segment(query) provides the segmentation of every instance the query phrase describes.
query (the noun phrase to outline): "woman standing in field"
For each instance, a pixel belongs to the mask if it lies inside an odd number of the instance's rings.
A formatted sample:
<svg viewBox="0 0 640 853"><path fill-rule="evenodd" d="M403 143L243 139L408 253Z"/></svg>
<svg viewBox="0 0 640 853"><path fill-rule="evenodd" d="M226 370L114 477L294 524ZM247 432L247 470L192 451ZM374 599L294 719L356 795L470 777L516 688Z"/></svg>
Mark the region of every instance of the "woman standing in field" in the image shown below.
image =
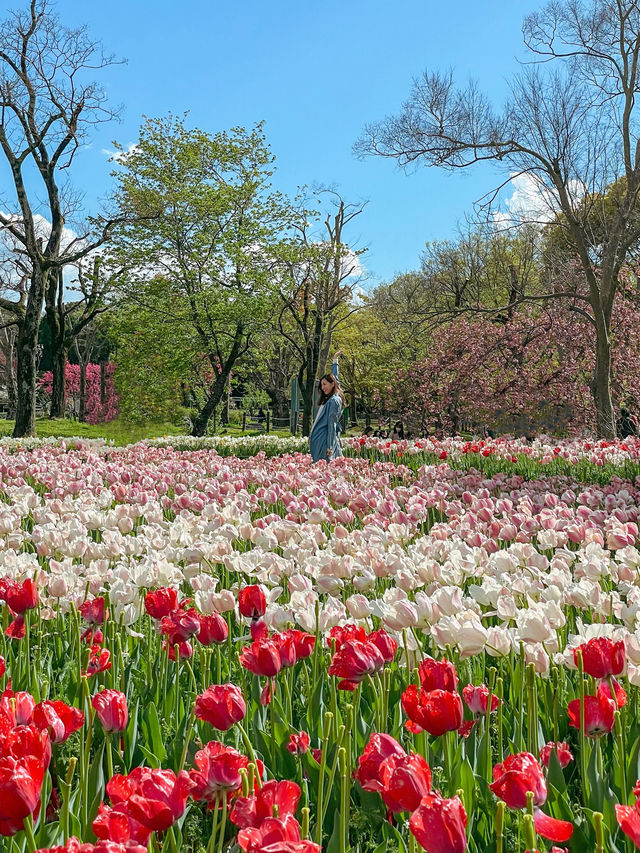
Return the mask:
<svg viewBox="0 0 640 853"><path fill-rule="evenodd" d="M314 462L324 459L328 461L342 455L339 438L340 422L344 405L344 396L340 388L338 378L338 359L339 351L334 357L331 372L326 374L321 378L319 386L318 411L309 436L310 451Z"/></svg>

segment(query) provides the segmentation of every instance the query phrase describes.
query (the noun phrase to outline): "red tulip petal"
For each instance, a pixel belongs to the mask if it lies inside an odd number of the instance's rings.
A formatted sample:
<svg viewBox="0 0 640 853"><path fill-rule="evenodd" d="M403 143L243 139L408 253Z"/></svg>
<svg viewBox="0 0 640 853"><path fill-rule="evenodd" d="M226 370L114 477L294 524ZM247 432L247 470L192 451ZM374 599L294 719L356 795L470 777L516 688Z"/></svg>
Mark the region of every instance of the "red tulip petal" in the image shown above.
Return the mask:
<svg viewBox="0 0 640 853"><path fill-rule="evenodd" d="M545 814L541 810L536 810L534 814L534 824L536 832L545 838L555 842L564 842L570 839L573 832L573 825L570 821L565 821L553 818Z"/></svg>

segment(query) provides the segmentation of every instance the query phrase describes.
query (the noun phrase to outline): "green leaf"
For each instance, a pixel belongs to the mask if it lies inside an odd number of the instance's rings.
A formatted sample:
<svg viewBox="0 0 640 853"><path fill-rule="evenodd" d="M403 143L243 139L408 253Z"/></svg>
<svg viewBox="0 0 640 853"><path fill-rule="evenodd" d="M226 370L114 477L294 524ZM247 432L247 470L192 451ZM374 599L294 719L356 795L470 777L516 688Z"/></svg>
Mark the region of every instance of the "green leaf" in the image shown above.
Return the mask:
<svg viewBox="0 0 640 853"><path fill-rule="evenodd" d="M161 730L157 710L155 705L152 701L146 708L146 713L143 717L142 724L142 729L145 734L146 748L141 747L145 755L150 751L160 765L164 761L167 755Z"/></svg>

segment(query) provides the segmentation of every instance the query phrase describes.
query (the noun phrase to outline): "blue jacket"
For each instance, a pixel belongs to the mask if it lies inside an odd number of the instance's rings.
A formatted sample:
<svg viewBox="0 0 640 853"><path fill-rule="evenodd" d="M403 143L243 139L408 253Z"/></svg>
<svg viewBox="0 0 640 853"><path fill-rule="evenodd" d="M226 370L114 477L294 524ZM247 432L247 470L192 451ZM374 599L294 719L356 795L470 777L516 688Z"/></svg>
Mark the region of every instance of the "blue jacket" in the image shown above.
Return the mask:
<svg viewBox="0 0 640 853"><path fill-rule="evenodd" d="M341 399L337 394L333 394L319 409L311 431L309 439L310 450L314 463L324 459L334 459L342 455L339 436L342 407ZM331 368L331 372L338 380L338 364L334 363ZM327 457L327 450L332 451Z"/></svg>

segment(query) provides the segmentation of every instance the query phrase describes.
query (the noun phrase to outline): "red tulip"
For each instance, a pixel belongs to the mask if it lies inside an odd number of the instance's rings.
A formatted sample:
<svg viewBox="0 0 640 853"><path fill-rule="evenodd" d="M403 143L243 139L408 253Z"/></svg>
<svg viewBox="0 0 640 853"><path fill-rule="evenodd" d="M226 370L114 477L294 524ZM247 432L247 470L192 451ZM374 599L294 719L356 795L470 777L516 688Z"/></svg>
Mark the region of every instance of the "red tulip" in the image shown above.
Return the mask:
<svg viewBox="0 0 640 853"><path fill-rule="evenodd" d="M48 767L51 759L51 742L48 733L40 730L33 724L19 725L14 728L10 728L0 732L0 757L10 757L20 760L26 756L35 757L43 764L45 771Z"/></svg>
<svg viewBox="0 0 640 853"><path fill-rule="evenodd" d="M6 723L6 731L8 734L12 727L29 725L32 721L33 711L36 703L31 694L21 691L14 694L10 688L7 688L0 697L0 730L4 729L4 723ZM2 751L0 748L0 755Z"/></svg>
<svg viewBox="0 0 640 853"><path fill-rule="evenodd" d="M363 789L368 791L382 793L383 787L380 777L380 767L385 760L392 756L401 758L407 755L404 749L394 738L387 734L375 733L370 736L368 743L358 761L358 767L355 776Z"/></svg>
<svg viewBox="0 0 640 853"><path fill-rule="evenodd" d="M84 725L85 719L84 713L77 708L69 706L64 702L58 700L40 702L33 708L33 722L40 729L49 733L52 743L59 743L64 741L74 732L78 730Z"/></svg>
<svg viewBox="0 0 640 853"><path fill-rule="evenodd" d="M36 853L147 853L147 847L132 841L124 843L108 840L99 840L95 845L91 843L84 843L75 837L70 837L64 846L57 846L39 849Z"/></svg>
<svg viewBox="0 0 640 853"><path fill-rule="evenodd" d="M151 831L165 831L184 813L188 796L195 784L184 770L176 774L170 770L153 769L145 767L137 767L126 777L122 777L131 791L126 799L127 812L135 820Z"/></svg>
<svg viewBox="0 0 640 853"><path fill-rule="evenodd" d="M260 704L264 707L268 706L272 702L273 695L275 688L275 679L268 679L260 695L259 700Z"/></svg>
<svg viewBox="0 0 640 853"><path fill-rule="evenodd" d="M161 632L167 636L170 647L188 641L190 637L197 633L200 629L200 622L197 613L193 610L185 610L179 608L161 620Z"/></svg>
<svg viewBox="0 0 640 853"><path fill-rule="evenodd" d="M402 707L409 718L408 728L415 732L423 729L433 736L439 736L447 731L456 730L461 726L463 718L463 707L462 700L458 693L441 689L437 689L427 692L419 689L414 685L410 685L401 696Z"/></svg>
<svg viewBox="0 0 640 853"><path fill-rule="evenodd" d="M105 689L92 697L91 703L101 724L106 732L121 732L126 729L128 721L128 711L127 702L125 694L119 691L110 689Z"/></svg>
<svg viewBox="0 0 640 853"><path fill-rule="evenodd" d="M346 640L334 654L328 671L328 675L333 675L343 679L337 684L338 689L353 691L366 676L379 671L384 665L384 660L381 653L374 644L355 640Z"/></svg>
<svg viewBox="0 0 640 853"><path fill-rule="evenodd" d="M286 748L292 755L304 755L308 751L310 743L310 738L307 732L302 731L290 735Z"/></svg>
<svg viewBox="0 0 640 853"><path fill-rule="evenodd" d="M86 600L79 608L80 614L85 621L93 625L102 624L108 616L108 610L105 615L105 601L104 597L100 597L90 600Z"/></svg>
<svg viewBox="0 0 640 853"><path fill-rule="evenodd" d="M420 663L418 671L422 688L426 693L438 689L455 692L457 687L458 679L457 673L453 664L446 659L436 660L430 657L427 657Z"/></svg>
<svg viewBox="0 0 640 853"><path fill-rule="evenodd" d="M616 708L616 702L606 697L602 692L596 696L588 695L584 696L584 724L585 734L590 737L598 737L611 732L614 725L614 716ZM579 698L568 702L569 725L580 730L580 714L581 710Z"/></svg>
<svg viewBox="0 0 640 853"><path fill-rule="evenodd" d="M201 644L206 646L223 643L227 640L229 631L228 625L225 619L219 613L215 613L210 615L199 615L200 628L197 634L197 639Z"/></svg>
<svg viewBox="0 0 640 853"><path fill-rule="evenodd" d="M596 637L574 649L574 662L578 667L578 651L582 652L583 668L585 673L595 678L606 678L622 673L625 665L625 645L623 641L615 642L605 637Z"/></svg>
<svg viewBox="0 0 640 853"><path fill-rule="evenodd" d="M457 731L460 736L464 738L468 738L471 732L477 723L478 719L474 717L473 719L465 721L460 726Z"/></svg>
<svg viewBox="0 0 640 853"><path fill-rule="evenodd" d="M238 608L241 615L245 617L254 619L264 615L266 608L266 598L262 588L258 585L250 585L243 588L238 594Z"/></svg>
<svg viewBox="0 0 640 853"><path fill-rule="evenodd" d="M486 714L489 698L489 688L484 684L477 686L468 683L463 689L462 694L465 702L473 714ZM500 704L499 698L494 694L492 694L491 703L491 712L495 712Z"/></svg>
<svg viewBox="0 0 640 853"><path fill-rule="evenodd" d="M615 695L612 697L609 681L604 681L599 684L597 690L597 696L601 695L608 699L614 699L618 708L621 708L625 706L627 701L627 696L626 692L620 683L615 678L611 678Z"/></svg>
<svg viewBox="0 0 640 853"><path fill-rule="evenodd" d="M8 626L5 631L6 636L12 639L23 639L26 635L26 629L24 615L18 615Z"/></svg>
<svg viewBox="0 0 640 853"><path fill-rule="evenodd" d="M103 642L104 638L103 632L98 627L97 629L91 624L81 636L81 640L91 646L99 645Z"/></svg>
<svg viewBox="0 0 640 853"><path fill-rule="evenodd" d="M33 713L36 704L32 695L25 691L19 691L13 695L11 702L15 716L15 725L20 726L29 724L33 722Z"/></svg>
<svg viewBox="0 0 640 853"><path fill-rule="evenodd" d="M224 684L210 686L201 694L197 696L195 704L195 714L198 719L208 722L214 727L222 731L226 731L233 725L243 719L246 714L246 705L239 687L232 684Z"/></svg>
<svg viewBox="0 0 640 853"><path fill-rule="evenodd" d="M291 636L286 633L274 634L272 638L273 642L277 647L281 662L282 668L288 668L294 666L297 661L297 657L294 640Z"/></svg>
<svg viewBox="0 0 640 853"><path fill-rule="evenodd" d="M0 760L0 834L4 836L12 836L23 828L24 819L30 815L37 816L40 806L40 800L42 785L46 768L42 760L35 756L27 754L19 758L9 755L4 755Z"/></svg>
<svg viewBox="0 0 640 853"><path fill-rule="evenodd" d="M251 672L259 676L274 677L279 672L282 667L282 663L277 645L272 640L260 640L252 643L251 646L245 646L239 656L240 662L243 666Z"/></svg>
<svg viewBox="0 0 640 853"><path fill-rule="evenodd" d="M128 812L126 802L117 802L112 808L103 803L99 805L98 813L92 824L93 831L97 838L123 844L129 843L131 841L147 846L151 831L133 818Z"/></svg>
<svg viewBox="0 0 640 853"><path fill-rule="evenodd" d="M4 658L5 657L0 656L0 678L1 678L5 675L6 669L6 662Z"/></svg>
<svg viewBox="0 0 640 853"><path fill-rule="evenodd" d="M640 811L636 806L632 807L627 805L616 804L615 809L617 822L622 832L632 840L636 847L640 847Z"/></svg>
<svg viewBox="0 0 640 853"><path fill-rule="evenodd" d="M161 619L167 616L177 609L178 605L178 595L176 590L172 588L160 588L145 595L145 608L148 614L155 619Z"/></svg>
<svg viewBox="0 0 640 853"><path fill-rule="evenodd" d="M237 843L241 850L251 853L261 853L265 850L271 851L275 845L276 850L286 850L291 849L290 845L298 845L301 841L300 828L298 823L292 815L287 815L283 818L267 817L259 827L251 827L242 829L238 832Z"/></svg>
<svg viewBox="0 0 640 853"><path fill-rule="evenodd" d="M193 655L193 647L188 641L184 641L173 644L170 644L165 640L162 645L163 650L168 648L168 656L169 660L176 661L176 648L177 650L177 655L179 659L190 659Z"/></svg>
<svg viewBox="0 0 640 853"><path fill-rule="evenodd" d="M431 793L426 795L412 815L409 822L410 831L427 853L463 853L467 848L466 830L467 816L462 801L457 797L446 799L435 793Z"/></svg>
<svg viewBox="0 0 640 853"><path fill-rule="evenodd" d="M266 623L262 619L257 619L251 621L250 628L250 634L253 641L267 639L269 635L269 629Z"/></svg>
<svg viewBox="0 0 640 853"><path fill-rule="evenodd" d="M248 848L247 853L321 853L321 846L309 840L305 839L297 842L289 841L282 841L268 844L267 846L263 846Z"/></svg>
<svg viewBox="0 0 640 853"><path fill-rule="evenodd" d="M281 781L270 780L263 785L254 796L237 798L231 811L230 818L233 823L242 829L250 827L258 828L266 818L274 816L274 806L277 806L279 818L283 819L286 815L295 815L300 795L300 788L295 782L287 780Z"/></svg>
<svg viewBox="0 0 640 853"><path fill-rule="evenodd" d="M217 741L211 741L195 754L194 763L198 769L191 771L190 776L195 785L193 792L194 799L207 801L212 809L220 793L230 794L240 790L242 783L240 769L248 767L248 758L233 748Z"/></svg>
<svg viewBox="0 0 640 853"><path fill-rule="evenodd" d="M313 634L309 634L296 629L289 629L283 633L292 639L295 649L297 660L302 660L308 658L313 651L315 644L316 638Z"/></svg>
<svg viewBox="0 0 640 853"><path fill-rule="evenodd" d="M102 672L108 671L112 666L110 651L108 649L97 646L91 648L89 660L87 667L86 676L91 677Z"/></svg>
<svg viewBox="0 0 640 853"><path fill-rule="evenodd" d="M33 580L28 577L22 584L12 583L6 588L4 596L7 604L14 613L18 614L22 614L27 610L37 607L39 599L38 591Z"/></svg>
<svg viewBox="0 0 640 853"><path fill-rule="evenodd" d="M385 663L389 663L394 660L398 645L395 639L382 629L370 633L367 638L367 642L372 643L377 647L381 654Z"/></svg>
<svg viewBox="0 0 640 853"><path fill-rule="evenodd" d="M380 779L382 786L382 797L388 809L393 812L414 811L419 805L425 795L431 792L431 770L425 759L420 754L413 753L403 756L392 755L383 762L380 767Z"/></svg>
<svg viewBox="0 0 640 853"><path fill-rule="evenodd" d="M550 853L570 853L569 849L565 847L561 848L556 846L552 846ZM537 850L528 850L524 853L544 853L544 851L540 851L536 849ZM513 462L518 461L514 459Z"/></svg>
<svg viewBox="0 0 640 853"><path fill-rule="evenodd" d="M565 742L549 742L540 749L540 762L546 767L548 767L551 754L554 750L560 766L563 770L573 759L573 756L569 749L569 745Z"/></svg>
<svg viewBox="0 0 640 853"><path fill-rule="evenodd" d="M534 793L534 805L538 806L546 803L547 789L542 768L531 753L522 753L508 756L503 762L494 766L493 771L494 782L489 786L499 799L503 800L510 809L521 809L527 806L526 794L530 791Z"/></svg>
<svg viewBox="0 0 640 853"><path fill-rule="evenodd" d="M573 833L573 826L570 822L555 819L543 813L538 807L546 803L547 793L546 784L541 766L530 753L522 753L508 756L503 762L496 765L493 769L494 782L489 786L499 799L503 800L511 809L524 809L527 805L527 792L532 792L534 796L534 824L536 832L549 840L561 842L568 840Z"/></svg>
<svg viewBox="0 0 640 853"><path fill-rule="evenodd" d="M366 642L367 636L364 628L351 623L343 626L336 626L331 629L327 641L328 648L333 648L335 643L335 652L339 651L342 645L349 640L355 640L362 643Z"/></svg>

